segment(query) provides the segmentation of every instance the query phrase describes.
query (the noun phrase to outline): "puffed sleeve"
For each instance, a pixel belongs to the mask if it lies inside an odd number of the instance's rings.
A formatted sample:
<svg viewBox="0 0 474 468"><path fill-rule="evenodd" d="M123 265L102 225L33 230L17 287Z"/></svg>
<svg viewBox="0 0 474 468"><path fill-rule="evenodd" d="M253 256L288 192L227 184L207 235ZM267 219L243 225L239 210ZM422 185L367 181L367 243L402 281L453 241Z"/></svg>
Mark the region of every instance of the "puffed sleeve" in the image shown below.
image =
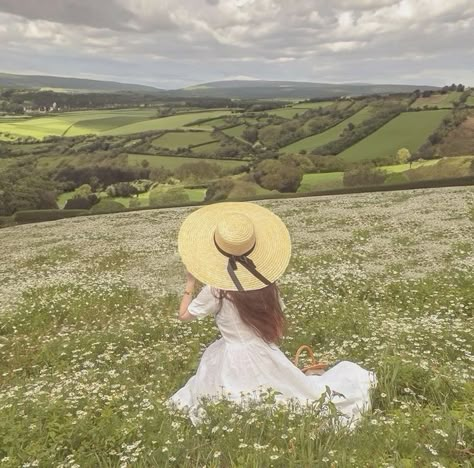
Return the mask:
<svg viewBox="0 0 474 468"><path fill-rule="evenodd" d="M215 297L209 285L205 285L201 290L197 296L192 300L188 307L189 313L199 319L201 319L211 314L215 315L218 309L219 305L219 299Z"/></svg>

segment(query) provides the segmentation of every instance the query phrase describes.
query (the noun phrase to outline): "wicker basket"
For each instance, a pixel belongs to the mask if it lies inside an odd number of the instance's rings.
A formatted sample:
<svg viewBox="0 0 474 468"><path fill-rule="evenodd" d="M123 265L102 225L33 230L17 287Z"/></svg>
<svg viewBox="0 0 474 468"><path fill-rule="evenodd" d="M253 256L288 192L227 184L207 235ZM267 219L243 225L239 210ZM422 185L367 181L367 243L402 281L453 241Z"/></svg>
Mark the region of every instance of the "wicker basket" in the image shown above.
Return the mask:
<svg viewBox="0 0 474 468"><path fill-rule="evenodd" d="M313 351L310 346L306 345L301 345L298 349L295 355L294 362L295 366L300 367L298 366L300 354L305 350L306 350L311 360L311 364L308 365L301 368L302 372L308 375L321 375L327 370L328 364L324 362L319 362L315 359Z"/></svg>

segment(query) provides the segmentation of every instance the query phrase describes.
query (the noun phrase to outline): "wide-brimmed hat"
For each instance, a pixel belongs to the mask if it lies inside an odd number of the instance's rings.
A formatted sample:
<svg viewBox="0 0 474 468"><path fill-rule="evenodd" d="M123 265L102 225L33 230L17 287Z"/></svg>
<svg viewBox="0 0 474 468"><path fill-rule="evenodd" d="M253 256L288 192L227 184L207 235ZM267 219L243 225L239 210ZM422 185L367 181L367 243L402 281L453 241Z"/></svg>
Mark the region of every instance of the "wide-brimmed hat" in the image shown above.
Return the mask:
<svg viewBox="0 0 474 468"><path fill-rule="evenodd" d="M260 289L276 281L286 271L291 255L291 239L287 228L281 219L268 209L251 202L222 202L202 207L191 213L183 222L178 235L178 250L182 260L188 271L201 282L220 289L236 291Z"/></svg>

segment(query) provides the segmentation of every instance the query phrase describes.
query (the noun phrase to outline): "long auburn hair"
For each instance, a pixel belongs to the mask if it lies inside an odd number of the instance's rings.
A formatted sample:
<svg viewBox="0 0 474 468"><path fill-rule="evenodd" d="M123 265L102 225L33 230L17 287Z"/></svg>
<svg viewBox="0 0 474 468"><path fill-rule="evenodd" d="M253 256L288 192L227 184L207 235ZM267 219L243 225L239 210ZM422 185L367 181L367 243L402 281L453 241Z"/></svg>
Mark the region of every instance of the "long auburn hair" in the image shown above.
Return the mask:
<svg viewBox="0 0 474 468"><path fill-rule="evenodd" d="M219 311L222 306L223 299L226 298L232 302L236 307L241 319L245 324L254 329L257 334L268 343L276 343L280 341L286 330L286 320L279 301L280 293L279 289L275 282L261 289L248 291L238 291L218 290L218 297L220 304Z"/></svg>

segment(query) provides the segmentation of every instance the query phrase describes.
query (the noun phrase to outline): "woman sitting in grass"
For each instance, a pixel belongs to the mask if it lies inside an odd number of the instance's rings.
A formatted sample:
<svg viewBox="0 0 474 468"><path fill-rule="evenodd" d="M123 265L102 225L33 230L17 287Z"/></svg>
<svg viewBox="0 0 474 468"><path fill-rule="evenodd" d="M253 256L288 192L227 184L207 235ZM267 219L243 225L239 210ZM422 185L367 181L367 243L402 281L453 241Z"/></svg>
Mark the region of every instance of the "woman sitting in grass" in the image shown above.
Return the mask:
<svg viewBox="0 0 474 468"><path fill-rule="evenodd" d="M284 333L285 319L283 312L284 305L275 282L286 271L291 255L291 241L289 233L283 221L269 210L254 203L244 202L225 202L202 207L187 217L181 227L178 238L178 250L187 269L186 289L180 305L179 320L187 321L213 314L222 337L210 345L203 354L196 374L170 398L169 403L188 410L193 423L200 421L197 416L201 398L225 396L236 402L244 402L243 395L255 395L258 389L275 389L277 401L296 400L300 402L315 402L326 392L328 386L333 392L333 402L349 423L358 419L361 413L370 407L369 389L376 383L376 376L353 362L341 361L321 375L306 375L287 358L277 345ZM192 299L196 278L205 285L196 297Z"/></svg>

